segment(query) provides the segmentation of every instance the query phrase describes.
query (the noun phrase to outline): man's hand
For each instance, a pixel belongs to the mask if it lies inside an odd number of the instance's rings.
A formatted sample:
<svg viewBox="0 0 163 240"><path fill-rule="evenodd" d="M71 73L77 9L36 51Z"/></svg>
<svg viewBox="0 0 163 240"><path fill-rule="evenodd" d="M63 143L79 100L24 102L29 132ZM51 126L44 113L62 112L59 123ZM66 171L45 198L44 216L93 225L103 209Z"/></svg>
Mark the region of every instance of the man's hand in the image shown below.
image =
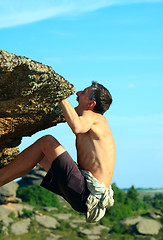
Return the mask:
<svg viewBox="0 0 163 240"><path fill-rule="evenodd" d="M78 116L77 112L75 110L72 106L67 99L60 101L60 104L66 121L72 130L75 135L76 135L80 133L84 133L90 130L92 126L94 123L94 113L90 110L84 111L82 116Z"/></svg>

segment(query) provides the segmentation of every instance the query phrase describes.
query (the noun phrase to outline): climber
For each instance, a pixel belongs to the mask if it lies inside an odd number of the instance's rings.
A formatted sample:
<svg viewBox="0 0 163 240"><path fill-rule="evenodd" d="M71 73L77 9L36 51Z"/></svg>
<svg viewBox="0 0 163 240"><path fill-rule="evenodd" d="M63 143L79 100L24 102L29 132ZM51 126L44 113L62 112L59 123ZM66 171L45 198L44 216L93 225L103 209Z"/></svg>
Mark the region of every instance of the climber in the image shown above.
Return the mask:
<svg viewBox="0 0 163 240"><path fill-rule="evenodd" d="M78 106L74 109L66 98L60 102L60 103L65 119L71 129L76 136L77 164L76 164L65 149L53 136L49 135L44 136L22 152L9 164L0 170L0 186L1 186L17 178L21 177L27 173L38 163L48 172L41 183L41 186L63 197L76 211L85 213L87 223L88 222L96 222L104 216L107 206L112 207L114 203L113 194L111 183L114 169L116 150L115 142L106 119L103 115L106 110L108 110L112 102L112 98L108 90L100 84L93 81L91 86L86 88L82 91L76 93L77 96Z"/></svg>

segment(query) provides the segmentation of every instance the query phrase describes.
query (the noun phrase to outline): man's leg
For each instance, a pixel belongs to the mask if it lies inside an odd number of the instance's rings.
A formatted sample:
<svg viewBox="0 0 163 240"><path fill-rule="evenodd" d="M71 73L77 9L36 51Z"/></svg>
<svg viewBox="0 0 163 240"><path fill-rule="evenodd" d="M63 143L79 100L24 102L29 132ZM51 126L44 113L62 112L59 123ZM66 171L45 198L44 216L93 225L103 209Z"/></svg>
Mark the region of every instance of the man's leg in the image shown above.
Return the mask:
<svg viewBox="0 0 163 240"><path fill-rule="evenodd" d="M54 159L64 152L66 151L55 138L50 135L46 135L38 140L33 144L22 152L10 163L6 166L4 168L0 169L0 186L1 186L17 178L21 177L33 169L34 166L38 163L44 167L46 171L48 171Z"/></svg>

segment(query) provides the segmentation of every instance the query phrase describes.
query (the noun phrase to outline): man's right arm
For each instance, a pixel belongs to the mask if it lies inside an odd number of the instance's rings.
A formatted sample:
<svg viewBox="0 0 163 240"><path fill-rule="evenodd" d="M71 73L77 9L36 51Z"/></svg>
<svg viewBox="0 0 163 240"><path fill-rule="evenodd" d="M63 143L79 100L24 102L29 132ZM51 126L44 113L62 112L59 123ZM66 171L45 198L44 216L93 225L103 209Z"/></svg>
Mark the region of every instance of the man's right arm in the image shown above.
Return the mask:
<svg viewBox="0 0 163 240"><path fill-rule="evenodd" d="M94 122L94 115L92 111L88 110L89 111L84 111L82 116L78 116L78 115L75 110L72 106L67 99L60 101L60 104L66 121L72 130L75 135L77 135L79 133L84 133L88 131L89 131L92 126Z"/></svg>

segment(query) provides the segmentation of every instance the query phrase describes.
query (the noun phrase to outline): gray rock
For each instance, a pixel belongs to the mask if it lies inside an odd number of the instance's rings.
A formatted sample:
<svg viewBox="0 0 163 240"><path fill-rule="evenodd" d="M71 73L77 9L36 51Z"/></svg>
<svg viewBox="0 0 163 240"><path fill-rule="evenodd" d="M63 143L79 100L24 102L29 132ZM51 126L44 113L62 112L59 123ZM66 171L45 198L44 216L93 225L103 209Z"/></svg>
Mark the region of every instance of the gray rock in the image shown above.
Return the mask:
<svg viewBox="0 0 163 240"><path fill-rule="evenodd" d="M56 228L59 224L56 220L55 218L48 216L41 216L37 215L32 218L39 223L41 225L48 228L55 229L56 229Z"/></svg>
<svg viewBox="0 0 163 240"><path fill-rule="evenodd" d="M1 187L0 188L0 204L6 204L10 202L14 202L17 203L21 201L20 199L16 198L16 192L19 185L15 182L13 181Z"/></svg>
<svg viewBox="0 0 163 240"><path fill-rule="evenodd" d="M102 225L98 225L94 224L95 226L93 228L89 229L82 227L79 228L79 234L81 234L89 238L90 239L99 239L100 237L101 231L103 230L107 230L109 233L110 228L106 227Z"/></svg>
<svg viewBox="0 0 163 240"><path fill-rule="evenodd" d="M85 219L75 219L70 221L73 223L77 223L78 224L82 223L86 223Z"/></svg>
<svg viewBox="0 0 163 240"><path fill-rule="evenodd" d="M12 212L14 212L12 210L6 207L6 205L1 205L0 208L0 220L2 220L7 217L8 217L8 215Z"/></svg>
<svg viewBox="0 0 163 240"><path fill-rule="evenodd" d="M47 212L56 211L57 211L59 210L55 207L43 207L43 210Z"/></svg>
<svg viewBox="0 0 163 240"><path fill-rule="evenodd" d="M10 223L13 223L14 222L13 219L9 218L10 217L6 217L2 219L3 225L6 227L8 227Z"/></svg>
<svg viewBox="0 0 163 240"><path fill-rule="evenodd" d="M52 215L60 220L67 220L71 218L72 214L67 213L63 214L65 213L60 213Z"/></svg>
<svg viewBox="0 0 163 240"><path fill-rule="evenodd" d="M32 211L34 207L29 205L19 204L18 204L8 203L10 204L0 205L0 219L3 219L7 217L10 213L14 213L15 215L15 217L21 216L23 212L22 210L25 208L25 209L30 210Z"/></svg>
<svg viewBox="0 0 163 240"><path fill-rule="evenodd" d="M161 225L158 221L150 219L145 219L145 218L139 222L136 226L136 229L139 234L146 235L154 235L158 234L160 229L161 229L162 226Z"/></svg>
<svg viewBox="0 0 163 240"><path fill-rule="evenodd" d="M28 210L33 211L34 207L29 205L20 204L16 204L14 205L13 206L13 207L15 211L16 216L20 216L19 217L23 214L23 209L24 209Z"/></svg>
<svg viewBox="0 0 163 240"><path fill-rule="evenodd" d="M130 225L134 225L144 219L142 218L144 217L138 216L139 217L134 217L126 218L118 222L121 224L123 224L129 226Z"/></svg>
<svg viewBox="0 0 163 240"><path fill-rule="evenodd" d="M31 221L30 219L25 219L23 220L22 220L18 222L13 223L11 226L11 232L16 235L21 235L27 233L28 233L29 228Z"/></svg>
<svg viewBox="0 0 163 240"><path fill-rule="evenodd" d="M103 230L105 230L109 232L110 228L102 225L97 225L99 226L95 226L93 229L93 234L95 235L98 234L96 235L100 234Z"/></svg>
<svg viewBox="0 0 163 240"><path fill-rule="evenodd" d="M37 166L37 167L30 171L28 174L24 175L20 181L18 181L19 187L26 187L30 185L37 184L35 185L40 185L40 184L44 177L47 173L42 167Z"/></svg>
<svg viewBox="0 0 163 240"><path fill-rule="evenodd" d="M85 219L71 219L71 221L69 223L71 228L76 229L74 228L78 228L78 225L82 223L83 224L84 223L85 224L86 223Z"/></svg>
<svg viewBox="0 0 163 240"><path fill-rule="evenodd" d="M59 235L57 235L52 234L45 239L47 240L57 240L63 237Z"/></svg>
<svg viewBox="0 0 163 240"><path fill-rule="evenodd" d="M97 240L101 238L100 236L96 235L89 235L88 238L90 240Z"/></svg>

